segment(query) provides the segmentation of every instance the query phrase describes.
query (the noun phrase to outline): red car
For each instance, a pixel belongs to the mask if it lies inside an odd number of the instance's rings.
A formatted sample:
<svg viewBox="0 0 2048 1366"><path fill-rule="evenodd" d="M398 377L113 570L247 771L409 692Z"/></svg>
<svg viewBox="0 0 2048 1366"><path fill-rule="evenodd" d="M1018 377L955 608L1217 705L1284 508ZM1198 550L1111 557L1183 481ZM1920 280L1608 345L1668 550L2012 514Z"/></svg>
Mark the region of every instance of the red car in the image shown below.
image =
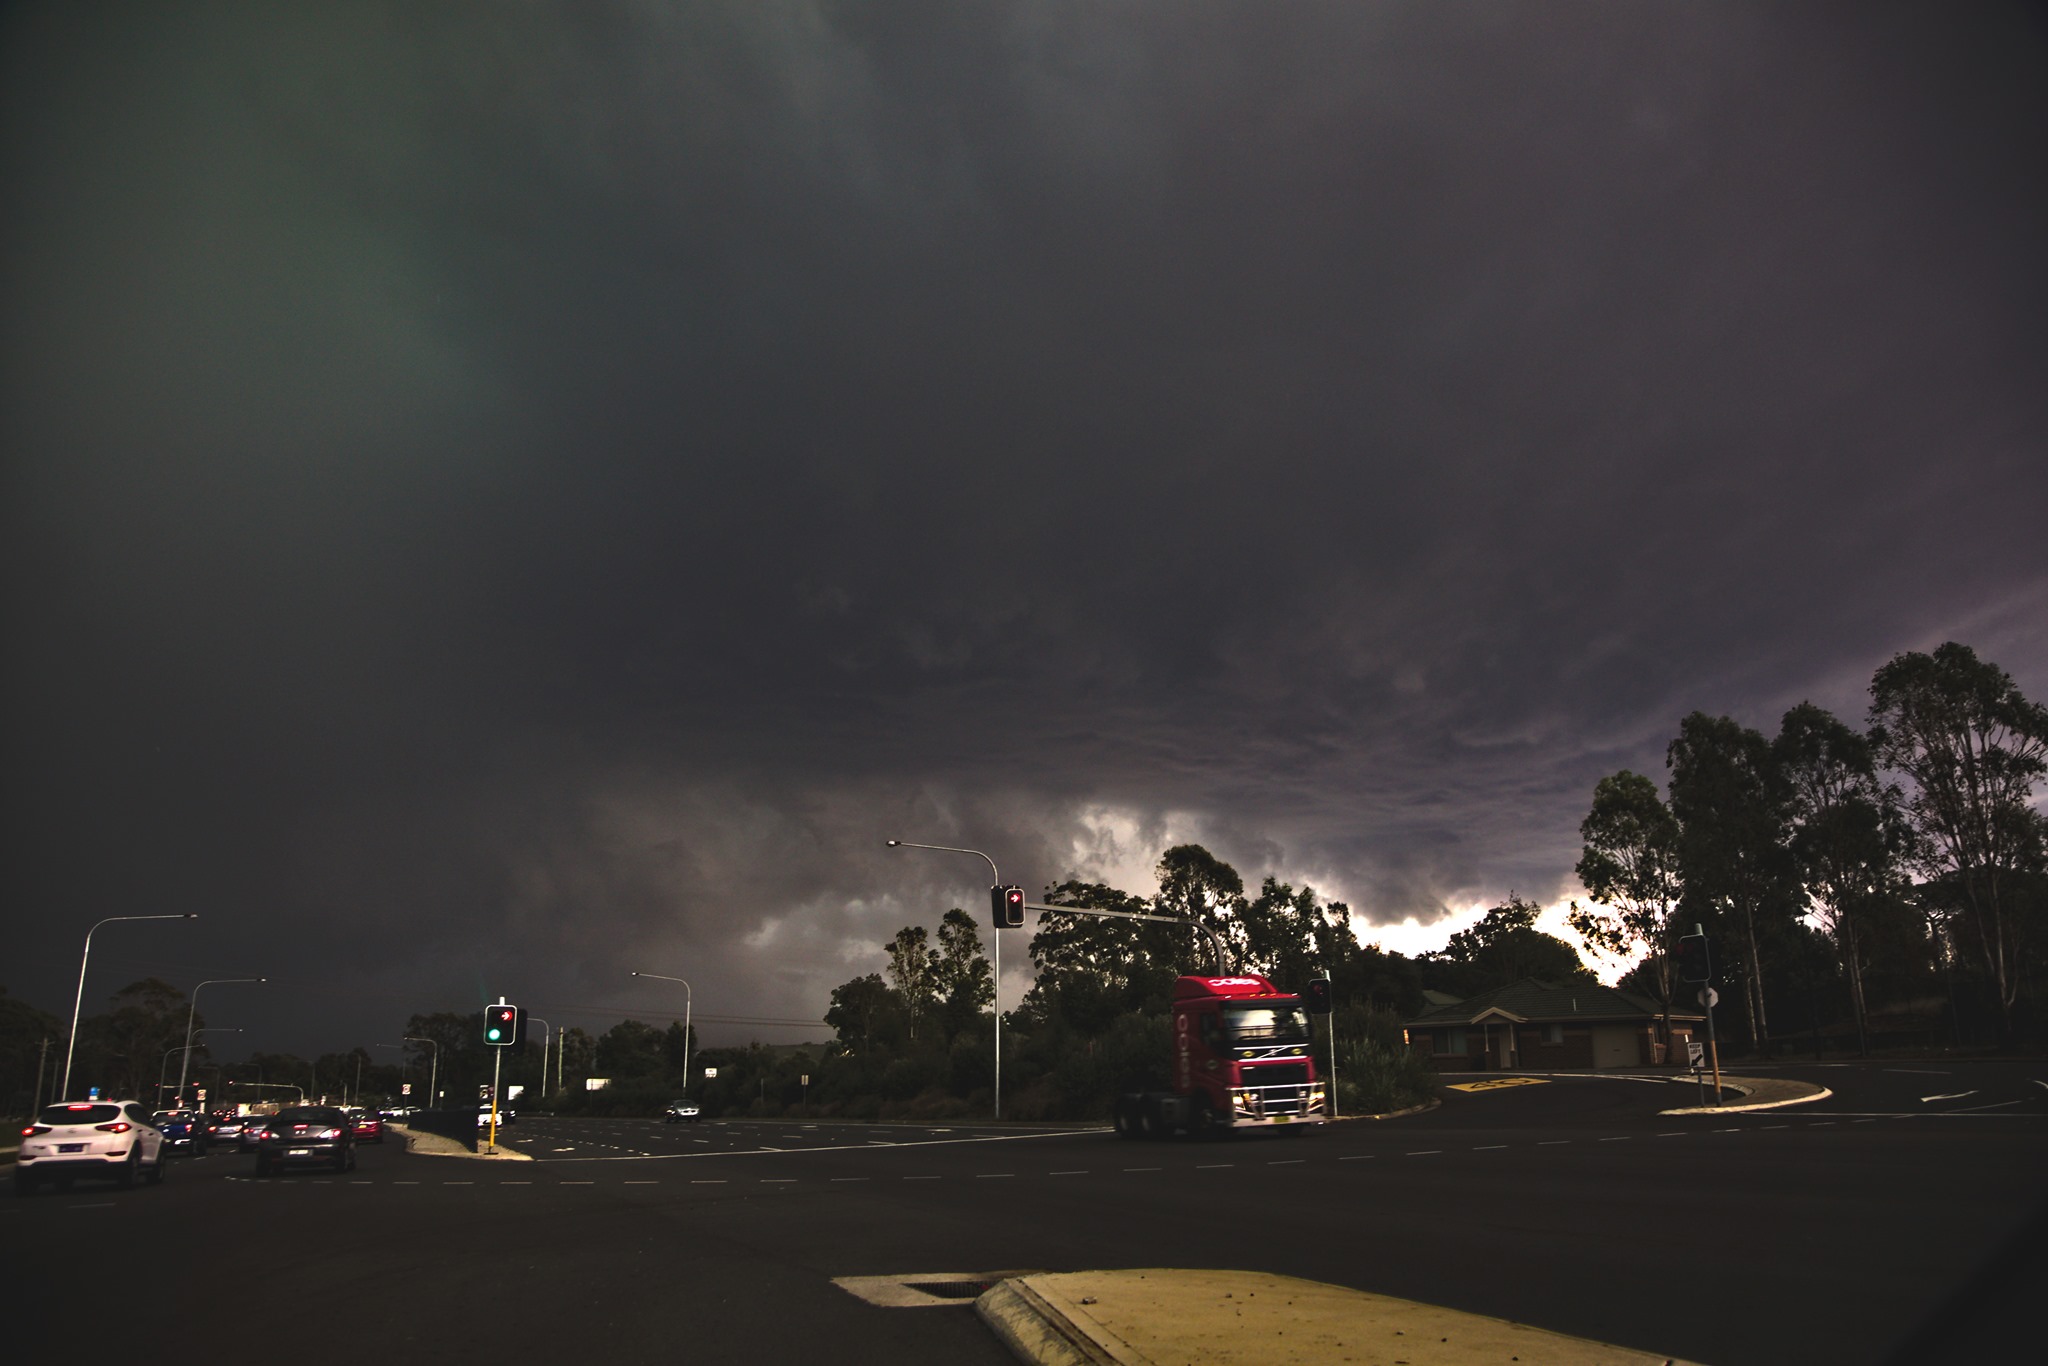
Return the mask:
<svg viewBox="0 0 2048 1366"><path fill-rule="evenodd" d="M348 1117L353 1134L358 1141L381 1143L383 1135L383 1123L377 1112L361 1109L353 1109L348 1112Z"/></svg>

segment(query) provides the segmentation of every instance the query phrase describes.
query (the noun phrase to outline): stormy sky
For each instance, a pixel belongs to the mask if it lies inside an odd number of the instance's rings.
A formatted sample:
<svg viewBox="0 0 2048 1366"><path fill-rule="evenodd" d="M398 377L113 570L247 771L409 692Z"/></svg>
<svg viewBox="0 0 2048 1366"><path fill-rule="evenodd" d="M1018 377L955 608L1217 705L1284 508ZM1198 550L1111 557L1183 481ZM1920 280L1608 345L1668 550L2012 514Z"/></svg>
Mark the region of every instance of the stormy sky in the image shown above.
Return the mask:
<svg viewBox="0 0 2048 1366"><path fill-rule="evenodd" d="M898 926L986 905L979 859L883 849L885 837L986 849L1012 882L1091 877L1145 892L1159 852L1181 841L1350 904L1364 937L1415 950L1508 893L1564 899L1593 783L1622 766L1658 776L1679 718L1697 707L1767 730L1805 697L1860 722L1870 673L1895 653L1958 638L2048 696L2048 29L2037 6L1608 3L578 4L12 6L0 20L0 448L5 458L5 988L67 1015L85 929L102 916L200 911L200 921L108 926L95 941L87 1010L130 979L273 978L201 998L242 1047L317 1053L397 1038L406 1015L509 997L560 1026L678 1013L680 994L629 971L689 977L707 1041L822 1037L812 1021ZM1005 1004L1025 983L1018 935L1005 942Z"/></svg>

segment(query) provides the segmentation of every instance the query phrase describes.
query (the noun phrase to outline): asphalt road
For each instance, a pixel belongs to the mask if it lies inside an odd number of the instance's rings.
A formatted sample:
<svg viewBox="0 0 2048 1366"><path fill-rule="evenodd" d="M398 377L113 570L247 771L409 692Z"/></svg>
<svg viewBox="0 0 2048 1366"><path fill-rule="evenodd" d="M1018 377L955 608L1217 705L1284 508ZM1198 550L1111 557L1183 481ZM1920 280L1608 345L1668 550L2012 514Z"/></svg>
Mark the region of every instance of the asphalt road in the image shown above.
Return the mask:
<svg viewBox="0 0 2048 1366"><path fill-rule="evenodd" d="M226 1154L178 1161L164 1187L123 1192L95 1186L0 1203L0 1245L9 1248L9 1342L147 1325L136 1341L160 1361L213 1360L227 1343L289 1342L301 1363L423 1352L520 1361L601 1351L607 1361L1005 1363L1009 1356L964 1308L877 1309L834 1285L833 1277L1170 1266L1269 1270L1437 1303L1710 1363L1873 1362L2002 1330L2024 1299L2010 1278L2040 1279L2038 1221L2029 1262L1995 1258L2048 1203L2048 1065L2001 1060L1783 1068L1837 1091L1819 1103L1746 1115L1660 1116L1696 1096L1671 1083L1580 1077L1447 1091L1439 1110L1309 1133L1161 1144L1012 1126L525 1120L502 1135L533 1162L482 1162L366 1146L356 1172L251 1180L251 1160Z"/></svg>

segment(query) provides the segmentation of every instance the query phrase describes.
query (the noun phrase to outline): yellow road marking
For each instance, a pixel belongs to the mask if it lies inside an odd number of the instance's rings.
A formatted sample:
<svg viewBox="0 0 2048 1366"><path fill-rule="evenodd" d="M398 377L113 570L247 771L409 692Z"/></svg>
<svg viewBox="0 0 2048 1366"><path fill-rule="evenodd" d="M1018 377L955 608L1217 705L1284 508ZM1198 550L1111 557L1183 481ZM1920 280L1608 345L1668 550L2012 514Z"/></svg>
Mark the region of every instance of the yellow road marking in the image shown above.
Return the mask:
<svg viewBox="0 0 2048 1366"><path fill-rule="evenodd" d="M1506 1077L1470 1083L1452 1084L1447 1088L1469 1092L1473 1092L1546 1083L1547 1079L1534 1077Z"/></svg>

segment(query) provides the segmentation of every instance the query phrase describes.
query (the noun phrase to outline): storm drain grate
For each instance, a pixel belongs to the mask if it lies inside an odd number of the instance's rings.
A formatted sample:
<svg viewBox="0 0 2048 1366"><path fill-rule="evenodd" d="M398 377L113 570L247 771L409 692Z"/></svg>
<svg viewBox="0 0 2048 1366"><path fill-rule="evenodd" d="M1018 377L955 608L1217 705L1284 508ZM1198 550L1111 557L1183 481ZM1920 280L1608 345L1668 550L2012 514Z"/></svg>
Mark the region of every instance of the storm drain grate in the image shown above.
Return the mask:
<svg viewBox="0 0 2048 1366"><path fill-rule="evenodd" d="M1003 1280L1037 1273L1019 1270L987 1273L918 1273L889 1276L858 1276L834 1278L834 1284L869 1303L882 1307L926 1307L969 1305L984 1292Z"/></svg>

